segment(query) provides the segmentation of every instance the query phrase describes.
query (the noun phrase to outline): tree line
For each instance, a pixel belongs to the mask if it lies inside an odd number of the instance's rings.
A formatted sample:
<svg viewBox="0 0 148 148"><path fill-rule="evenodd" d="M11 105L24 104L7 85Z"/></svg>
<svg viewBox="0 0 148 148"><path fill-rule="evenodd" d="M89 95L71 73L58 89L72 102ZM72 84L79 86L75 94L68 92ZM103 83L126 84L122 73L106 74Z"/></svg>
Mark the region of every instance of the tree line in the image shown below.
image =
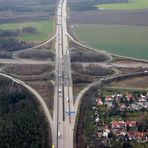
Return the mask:
<svg viewBox="0 0 148 148"><path fill-rule="evenodd" d="M73 52L71 55L71 62L77 62L75 61L80 62L102 62L108 60L108 57L102 54L94 52L90 52L84 51L86 52L82 51L76 51L78 52Z"/></svg>
<svg viewBox="0 0 148 148"><path fill-rule="evenodd" d="M9 29L4 30L0 29L0 37L16 37L23 34L30 34L37 33L37 32L36 28L28 26L29 27L24 27L21 29L17 29L15 30L11 29L7 30Z"/></svg>
<svg viewBox="0 0 148 148"><path fill-rule="evenodd" d="M126 3L130 1L128 0L91 0L93 1L87 0L82 0L78 2L69 2L69 7L70 7L72 11L82 11L93 10L97 10L98 9L95 5L101 4L112 3Z"/></svg>
<svg viewBox="0 0 148 148"><path fill-rule="evenodd" d="M11 37L13 38L0 38L0 51L15 51L31 47L34 46L30 43L26 43L25 41L19 41L18 39Z"/></svg>

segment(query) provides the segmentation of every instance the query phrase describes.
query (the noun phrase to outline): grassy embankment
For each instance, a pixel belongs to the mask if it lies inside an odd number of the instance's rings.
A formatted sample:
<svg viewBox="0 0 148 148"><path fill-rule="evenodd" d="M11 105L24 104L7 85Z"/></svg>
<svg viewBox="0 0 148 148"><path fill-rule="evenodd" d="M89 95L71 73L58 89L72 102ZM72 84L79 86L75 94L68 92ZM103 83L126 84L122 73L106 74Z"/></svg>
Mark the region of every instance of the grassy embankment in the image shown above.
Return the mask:
<svg viewBox="0 0 148 148"><path fill-rule="evenodd" d="M8 29L12 29L16 30L17 29L21 29L25 27L32 27L36 28L37 32L38 33L30 34L24 34L20 36L19 37L20 40L29 41L42 41L47 40L49 36L52 36L54 29L55 24L54 20L44 20L42 21L26 22L16 23L12 23L0 24L0 29L4 29L2 30Z"/></svg>

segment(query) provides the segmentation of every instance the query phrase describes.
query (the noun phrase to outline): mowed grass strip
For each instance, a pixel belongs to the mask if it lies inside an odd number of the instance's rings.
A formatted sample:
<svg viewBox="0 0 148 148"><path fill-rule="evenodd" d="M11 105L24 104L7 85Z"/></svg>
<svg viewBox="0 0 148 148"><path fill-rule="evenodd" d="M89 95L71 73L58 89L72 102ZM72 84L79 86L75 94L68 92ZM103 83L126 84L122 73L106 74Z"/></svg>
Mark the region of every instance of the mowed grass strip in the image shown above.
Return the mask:
<svg viewBox="0 0 148 148"><path fill-rule="evenodd" d="M76 26L75 29L76 37L80 40L85 44L89 46L97 49L101 49L106 50L112 53L130 57L138 58L143 59L147 59L148 61L148 26L136 26L116 25L107 25L89 24L81 24L77 25L74 26Z"/></svg>
<svg viewBox="0 0 148 148"><path fill-rule="evenodd" d="M129 0L129 2L127 3L117 3L107 4L95 5L99 8L110 9L115 10L119 10L134 9L148 9L148 0Z"/></svg>
<svg viewBox="0 0 148 148"><path fill-rule="evenodd" d="M20 40L29 41L43 41L48 39L48 37L52 36L54 29L55 24L54 20L43 20L41 21L28 22L18 23L14 23L0 24L0 29L4 29L2 30L8 29L12 29L16 30L17 29L21 29L25 27L30 27L28 26L36 28L37 32L38 33L30 34L24 34L20 36L19 37Z"/></svg>

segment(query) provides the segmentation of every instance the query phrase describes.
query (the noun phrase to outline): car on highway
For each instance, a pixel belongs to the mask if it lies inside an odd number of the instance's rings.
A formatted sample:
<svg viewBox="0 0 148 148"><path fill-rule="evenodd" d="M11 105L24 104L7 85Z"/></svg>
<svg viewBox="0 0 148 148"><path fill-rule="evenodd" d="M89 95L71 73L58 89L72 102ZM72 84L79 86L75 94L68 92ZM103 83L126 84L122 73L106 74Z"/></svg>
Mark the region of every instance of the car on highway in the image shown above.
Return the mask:
<svg viewBox="0 0 148 148"><path fill-rule="evenodd" d="M59 77L61 77L61 74L59 72Z"/></svg>
<svg viewBox="0 0 148 148"><path fill-rule="evenodd" d="M68 96L66 99L67 103L69 100Z"/></svg>
<svg viewBox="0 0 148 148"><path fill-rule="evenodd" d="M67 109L66 112L68 115L70 112L70 110Z"/></svg>
<svg viewBox="0 0 148 148"><path fill-rule="evenodd" d="M68 76L66 74L65 78L68 79Z"/></svg>
<svg viewBox="0 0 148 148"><path fill-rule="evenodd" d="M58 92L61 93L61 89L59 89Z"/></svg>
<svg viewBox="0 0 148 148"><path fill-rule="evenodd" d="M100 81L106 80L105 79L105 78L101 78Z"/></svg>
<svg viewBox="0 0 148 148"><path fill-rule="evenodd" d="M58 133L58 138L62 137L61 136L61 133L59 131Z"/></svg>
<svg viewBox="0 0 148 148"><path fill-rule="evenodd" d="M62 93L59 93L59 96L62 97Z"/></svg>

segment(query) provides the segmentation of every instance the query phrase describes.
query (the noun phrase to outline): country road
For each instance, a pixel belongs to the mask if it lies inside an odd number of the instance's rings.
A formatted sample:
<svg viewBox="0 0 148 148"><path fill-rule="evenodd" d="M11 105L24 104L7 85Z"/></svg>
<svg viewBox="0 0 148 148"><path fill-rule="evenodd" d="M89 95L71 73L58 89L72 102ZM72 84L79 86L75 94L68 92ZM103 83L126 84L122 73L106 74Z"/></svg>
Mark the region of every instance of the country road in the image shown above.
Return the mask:
<svg viewBox="0 0 148 148"><path fill-rule="evenodd" d="M30 64L34 65L45 64L53 64L53 62L48 60L38 60L24 59L0 59L0 64L29 64L32 65Z"/></svg>

